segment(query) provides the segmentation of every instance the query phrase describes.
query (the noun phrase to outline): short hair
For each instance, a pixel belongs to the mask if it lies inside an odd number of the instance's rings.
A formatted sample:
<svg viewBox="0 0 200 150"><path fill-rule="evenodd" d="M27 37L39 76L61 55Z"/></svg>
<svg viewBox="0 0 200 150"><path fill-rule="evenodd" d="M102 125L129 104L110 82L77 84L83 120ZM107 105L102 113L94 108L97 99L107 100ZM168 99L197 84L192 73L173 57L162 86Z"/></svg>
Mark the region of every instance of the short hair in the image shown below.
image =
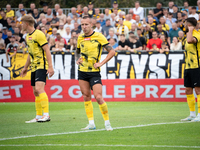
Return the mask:
<svg viewBox="0 0 200 150"><path fill-rule="evenodd" d="M125 38L125 34L120 34L120 36L124 36Z"/></svg>
<svg viewBox="0 0 200 150"><path fill-rule="evenodd" d="M156 44L152 44L152 48L154 46L158 46Z"/></svg>
<svg viewBox="0 0 200 150"><path fill-rule="evenodd" d="M193 17L189 17L191 18L188 18L185 20L194 26L198 25L197 24L197 20Z"/></svg>
<svg viewBox="0 0 200 150"><path fill-rule="evenodd" d="M88 19L89 17L89 19L91 18L87 15L86 15L81 18L83 19Z"/></svg>
<svg viewBox="0 0 200 150"><path fill-rule="evenodd" d="M162 45L166 45L165 42L162 42L161 46Z"/></svg>
<svg viewBox="0 0 200 150"><path fill-rule="evenodd" d="M34 26L35 22L34 18L30 15L26 15L22 17L21 21L23 22L27 22L30 26Z"/></svg>
<svg viewBox="0 0 200 150"><path fill-rule="evenodd" d="M196 7L195 6L191 6L193 7L191 8L196 10Z"/></svg>

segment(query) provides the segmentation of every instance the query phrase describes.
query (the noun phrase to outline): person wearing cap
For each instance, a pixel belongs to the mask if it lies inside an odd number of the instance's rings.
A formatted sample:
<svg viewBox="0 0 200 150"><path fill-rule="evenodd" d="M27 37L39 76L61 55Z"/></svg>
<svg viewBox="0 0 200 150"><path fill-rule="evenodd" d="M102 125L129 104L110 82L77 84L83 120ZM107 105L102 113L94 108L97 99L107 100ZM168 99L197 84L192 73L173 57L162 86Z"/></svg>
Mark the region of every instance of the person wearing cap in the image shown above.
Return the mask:
<svg viewBox="0 0 200 150"><path fill-rule="evenodd" d="M189 15L188 18L194 17L197 21L199 20L199 16L196 12L196 7L194 5L192 8L192 14Z"/></svg>
<svg viewBox="0 0 200 150"><path fill-rule="evenodd" d="M171 17L177 19L178 6L176 5L173 6L173 11L172 15L174 15Z"/></svg>
<svg viewBox="0 0 200 150"><path fill-rule="evenodd" d="M115 0L113 3L112 7L113 5L113 7L110 11L109 9L109 14L114 13L114 10L117 10L119 14L120 10L121 11L118 7L118 2Z"/></svg>
<svg viewBox="0 0 200 150"><path fill-rule="evenodd" d="M20 22L21 25L21 18L26 15L25 9L21 9L20 11L21 15L22 16L18 18L17 21Z"/></svg>
<svg viewBox="0 0 200 150"><path fill-rule="evenodd" d="M143 20L144 16L144 11L143 7L140 7L140 3L141 2L137 1L135 3L135 8L133 8L133 10L134 14L140 16L140 20Z"/></svg>
<svg viewBox="0 0 200 150"><path fill-rule="evenodd" d="M11 27L7 30L9 30L13 33L11 34L14 34L14 28L16 27L16 23L13 19L11 22Z"/></svg>
<svg viewBox="0 0 200 150"><path fill-rule="evenodd" d="M42 14L47 14L48 6L49 5L45 2L43 2L42 7L43 5L43 10L39 13L41 14L44 13Z"/></svg>
<svg viewBox="0 0 200 150"><path fill-rule="evenodd" d="M6 18L10 18L13 19L15 14L14 15L14 11L12 9L11 11L11 6L12 5L8 4L6 6Z"/></svg>
<svg viewBox="0 0 200 150"><path fill-rule="evenodd" d="M19 3L18 8L19 8L15 13L15 20L16 20L20 17L22 17L22 15L20 11L22 9L24 9L24 5L21 3ZM25 12L26 12L26 11L25 10Z"/></svg>
<svg viewBox="0 0 200 150"><path fill-rule="evenodd" d="M91 18L95 13L95 11L93 7L93 2L89 2L88 7L88 13Z"/></svg>
<svg viewBox="0 0 200 150"><path fill-rule="evenodd" d="M11 58L16 55L17 51L18 45L15 41L15 37L12 35L10 38L10 43L8 43L8 45L6 47L6 58L8 63L9 61L8 55L11 51L13 54L9 56Z"/></svg>
<svg viewBox="0 0 200 150"><path fill-rule="evenodd" d="M200 57L199 55L200 45L200 33L195 29L197 25L197 21L196 18L192 17L191 18L187 18L185 24L186 30L188 31L187 34L185 46L186 54L185 61L184 80L185 92L187 99L188 107L189 105L190 114L189 116L180 120L183 121L200 122L200 77L199 79L200 73L200 65L199 61ZM198 110L198 114L196 115L195 107L196 99L193 93L193 89L194 90L197 96L197 102Z"/></svg>

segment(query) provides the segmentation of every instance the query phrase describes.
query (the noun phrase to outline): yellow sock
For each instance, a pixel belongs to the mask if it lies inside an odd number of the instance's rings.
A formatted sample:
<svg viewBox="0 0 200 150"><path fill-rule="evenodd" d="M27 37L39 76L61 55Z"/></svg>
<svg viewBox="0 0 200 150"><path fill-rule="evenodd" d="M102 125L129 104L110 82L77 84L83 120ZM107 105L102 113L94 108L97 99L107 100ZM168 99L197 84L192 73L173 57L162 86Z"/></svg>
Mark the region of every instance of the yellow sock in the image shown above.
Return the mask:
<svg viewBox="0 0 200 150"><path fill-rule="evenodd" d="M93 111L93 106L91 101L87 101L85 102L84 102L86 114L89 121L92 120L94 120Z"/></svg>
<svg viewBox="0 0 200 150"><path fill-rule="evenodd" d="M107 105L108 104L104 103L100 105L99 106L100 110L102 114L104 121L109 120L108 110Z"/></svg>
<svg viewBox="0 0 200 150"><path fill-rule="evenodd" d="M42 107L40 101L39 96L37 96L35 97L35 101L36 115L38 116L42 116Z"/></svg>
<svg viewBox="0 0 200 150"><path fill-rule="evenodd" d="M190 94L192 95L185 95L187 96L187 100L190 111L195 111L195 99L194 94Z"/></svg>
<svg viewBox="0 0 200 150"><path fill-rule="evenodd" d="M46 93L42 93L38 95L40 96L39 97L43 111L43 113L49 113L49 106L48 95L47 97Z"/></svg>
<svg viewBox="0 0 200 150"><path fill-rule="evenodd" d="M198 115L200 112L200 95L197 95L197 99L198 111Z"/></svg>

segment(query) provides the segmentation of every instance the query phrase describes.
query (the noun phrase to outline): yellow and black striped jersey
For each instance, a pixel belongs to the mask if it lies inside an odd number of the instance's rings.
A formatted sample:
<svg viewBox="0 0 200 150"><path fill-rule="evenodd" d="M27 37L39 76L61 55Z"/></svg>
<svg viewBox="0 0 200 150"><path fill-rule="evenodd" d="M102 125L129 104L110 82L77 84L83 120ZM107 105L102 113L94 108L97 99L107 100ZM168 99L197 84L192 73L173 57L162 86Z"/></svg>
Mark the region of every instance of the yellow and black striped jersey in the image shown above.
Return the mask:
<svg viewBox="0 0 200 150"><path fill-rule="evenodd" d="M189 44L186 39L185 46L186 53L185 62L186 64L185 69L192 69L199 68L200 66L199 62L200 56L200 33L198 31L194 30L193 33L193 37L196 38L197 42L198 43L193 44Z"/></svg>
<svg viewBox="0 0 200 150"><path fill-rule="evenodd" d="M99 72L100 70L100 68L95 69L94 66L94 64L100 61L102 52L102 47L108 44L109 44L107 40L103 34L97 32L93 32L90 36L86 36L83 34L79 35L77 43L77 48L80 49L81 57L82 59L83 57L83 61L82 65L79 65L79 70L85 72Z"/></svg>
<svg viewBox="0 0 200 150"><path fill-rule="evenodd" d="M28 44L28 49L31 61L31 66L32 72L34 72L39 69L48 69L48 63L46 57L46 52L44 51L42 47L48 43L46 39L45 35L42 31L35 29L31 34L27 34L26 38L27 46Z"/></svg>

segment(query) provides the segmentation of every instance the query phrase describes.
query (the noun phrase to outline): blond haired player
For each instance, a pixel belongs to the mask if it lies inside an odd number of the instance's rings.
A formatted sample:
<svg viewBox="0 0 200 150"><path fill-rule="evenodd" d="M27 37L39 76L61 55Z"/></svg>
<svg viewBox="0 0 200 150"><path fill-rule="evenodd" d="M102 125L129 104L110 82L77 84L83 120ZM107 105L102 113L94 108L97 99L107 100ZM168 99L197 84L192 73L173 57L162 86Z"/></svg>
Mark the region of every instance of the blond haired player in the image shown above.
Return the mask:
<svg viewBox="0 0 200 150"><path fill-rule="evenodd" d="M26 121L26 123L43 122L45 122L50 121L49 112L49 104L48 97L45 92L44 89L46 82L46 78L48 73L50 78L54 73L54 71L52 65L51 55L47 41L45 35L42 31L35 29L34 26L35 21L33 17L29 15L27 15L22 17L21 22L22 20L22 26L23 30L27 31L26 42L27 42L29 55L28 56L27 61L21 73L22 78L26 75L27 71L29 65L31 65L31 86L32 86L35 97L36 116L37 117L29 121Z"/></svg>
<svg viewBox="0 0 200 150"><path fill-rule="evenodd" d="M95 122L94 124L93 110L93 106L91 100L91 90L92 88L93 92L95 98L99 105L99 107L105 122L105 127L107 131L111 131L113 130L110 123L109 118L107 105L103 99L102 94L102 85L100 71L100 67L102 66L110 60L115 54L115 52L109 44L106 38L100 33L93 31L92 27L91 20L88 16L84 16L81 21L81 26L84 33L84 34L79 35L77 45L76 58L77 62L75 62L79 65L78 74L79 85L83 96L86 113L87 116L89 121L89 125L82 129L85 130L96 129ZM101 62L99 62L101 57L102 49L103 46L108 52L108 54L106 58Z"/></svg>

